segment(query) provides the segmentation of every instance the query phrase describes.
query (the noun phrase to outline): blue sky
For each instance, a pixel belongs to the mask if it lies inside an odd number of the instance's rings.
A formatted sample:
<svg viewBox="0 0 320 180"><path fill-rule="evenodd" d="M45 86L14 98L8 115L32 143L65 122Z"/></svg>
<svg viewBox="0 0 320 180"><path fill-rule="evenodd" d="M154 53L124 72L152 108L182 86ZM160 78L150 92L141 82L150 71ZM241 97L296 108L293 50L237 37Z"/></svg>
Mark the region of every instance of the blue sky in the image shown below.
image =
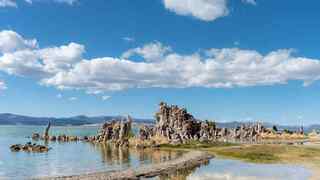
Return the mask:
<svg viewBox="0 0 320 180"><path fill-rule="evenodd" d="M196 117L221 121L237 121L258 120L283 124L307 124L318 123L319 112L320 68L319 56L320 28L318 7L320 2L312 1L305 3L300 1L250 0L143 0L133 2L126 0L0 0L0 112L7 112L39 116L106 115L130 114L136 117L151 118L157 109L157 105L161 100L187 107Z"/></svg>

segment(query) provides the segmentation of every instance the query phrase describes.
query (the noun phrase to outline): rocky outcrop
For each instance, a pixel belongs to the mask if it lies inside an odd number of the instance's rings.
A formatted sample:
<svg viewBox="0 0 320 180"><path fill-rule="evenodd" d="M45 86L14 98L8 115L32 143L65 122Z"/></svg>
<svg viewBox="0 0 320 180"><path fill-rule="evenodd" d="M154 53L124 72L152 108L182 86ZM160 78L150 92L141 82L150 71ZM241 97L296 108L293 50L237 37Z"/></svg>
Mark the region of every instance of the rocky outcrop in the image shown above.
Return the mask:
<svg viewBox="0 0 320 180"><path fill-rule="evenodd" d="M47 141L50 139L49 132L51 126L51 122L49 120L47 127L46 127L43 135L43 139Z"/></svg>
<svg viewBox="0 0 320 180"><path fill-rule="evenodd" d="M49 131L51 126L51 122L49 121L46 127L42 136L38 133L33 133L31 138L34 140L38 140L41 139L47 141L48 141L52 138L49 136Z"/></svg>
<svg viewBox="0 0 320 180"><path fill-rule="evenodd" d="M33 133L32 135L32 139L35 140L39 140L40 138L40 134L38 133Z"/></svg>
<svg viewBox="0 0 320 180"><path fill-rule="evenodd" d="M196 138L198 139L201 123L194 119L194 117L190 114L189 114L185 108L178 108L180 107L174 105L170 106L169 106L165 103L161 102L163 103L160 103L160 109L158 113L156 113L156 119L155 134L158 136L163 136L173 143L181 143L187 140L193 140L191 139Z"/></svg>
<svg viewBox="0 0 320 180"><path fill-rule="evenodd" d="M153 135L154 137L155 131L154 133L155 128L152 126L142 125L139 130L139 132L138 136L141 141L147 140L151 138Z"/></svg>
<svg viewBox="0 0 320 180"><path fill-rule="evenodd" d="M88 137L88 141L95 141L103 143L111 143L116 146L119 147L128 147L129 145L129 139L132 134L131 128L132 126L132 119L129 115L126 119L118 120L114 120L111 122L107 122L103 124L102 128L96 137Z"/></svg>
<svg viewBox="0 0 320 180"><path fill-rule="evenodd" d="M119 120L114 120L110 122L107 122L103 124L101 129L96 136L86 136L82 137L74 136L68 136L64 134L56 136L50 136L49 134L49 130L51 125L50 122L48 124L42 136L38 133L33 133L32 135L32 139L35 140L53 141L64 142L70 142L79 141L90 142L111 143L118 147L128 147L129 145L129 139L132 135L131 126L132 122L132 118L129 115L127 118Z"/></svg>
<svg viewBox="0 0 320 180"><path fill-rule="evenodd" d="M159 136L163 136L167 138L172 144L176 144L185 143L191 140L200 140L205 141L213 138L215 134L216 129L214 123L208 122L209 121L202 122L196 119L190 114L189 114L185 108L180 108L175 105L168 106L167 104L162 102L160 105L160 109L158 113L156 113L156 119L155 134Z"/></svg>
<svg viewBox="0 0 320 180"><path fill-rule="evenodd" d="M156 113L156 123L155 127L151 130L146 130L144 129L140 130L140 139L148 139L148 131L153 132L156 136L162 136L168 139L171 144L175 144L186 143L192 141L208 142L217 140L224 141L258 141L261 136L262 132L268 131L262 125L258 123L246 125L242 125L238 127L232 128L217 128L214 122L206 121L201 121L196 119L184 108L180 108L174 104L170 106L162 102L159 106L159 112Z"/></svg>
<svg viewBox="0 0 320 180"><path fill-rule="evenodd" d="M16 152L22 151L27 152L32 152L39 153L48 152L49 150L50 149L46 146L41 145L33 144L30 142L26 143L25 145L17 144L10 146L11 151Z"/></svg>

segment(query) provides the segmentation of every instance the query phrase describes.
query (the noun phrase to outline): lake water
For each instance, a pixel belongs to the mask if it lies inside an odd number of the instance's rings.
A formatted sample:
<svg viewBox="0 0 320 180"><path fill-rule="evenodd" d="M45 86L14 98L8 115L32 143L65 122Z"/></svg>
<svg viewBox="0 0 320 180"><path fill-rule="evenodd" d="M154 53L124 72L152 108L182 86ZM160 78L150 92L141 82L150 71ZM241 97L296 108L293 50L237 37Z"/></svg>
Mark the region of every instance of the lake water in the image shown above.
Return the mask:
<svg viewBox="0 0 320 180"><path fill-rule="evenodd" d="M143 164L157 163L176 158L182 155L182 152L174 151L154 150L118 149L111 148L107 146L81 142L61 143L49 143L50 151L46 153L37 153L11 152L9 146L13 144L23 144L30 141L31 132L43 132L44 127L34 126L0 126L0 179L24 179L33 177L54 176L82 174L112 170L116 170L139 166ZM272 164L274 165L261 165L246 163L239 161L223 159L212 159L208 165L196 169L186 170L182 172L177 172L176 176L180 178L194 180L205 180L209 179L228 180L249 180L253 179L298 180L308 179L312 172L300 166L282 165ZM55 135L62 134L84 136L94 135L98 132L98 127L82 127L51 127L50 134Z"/></svg>
<svg viewBox="0 0 320 180"><path fill-rule="evenodd" d="M46 153L37 153L11 152L9 148L11 144L24 144L31 140L26 136L31 136L32 132L42 132L45 127L29 126L0 126L0 179L24 179L27 177L33 177L54 176L67 175L84 174L92 172L97 172L109 170L117 170L132 167L136 167L142 164L156 163L172 159L181 155L181 152L171 151L148 150L124 149L117 149L101 145L95 145L90 143L78 142L62 143L54 142L48 144L52 149ZM62 134L83 136L87 135L96 135L98 128L96 127L52 127L50 131L52 135ZM41 141L37 142L41 144Z"/></svg>
<svg viewBox="0 0 320 180"><path fill-rule="evenodd" d="M290 165L278 164L259 164L247 163L240 161L235 160L219 159L212 159L208 166L203 166L196 170L190 175L189 175L187 179L192 180L212 180L210 179L219 180L306 180L310 178L312 174L310 170L308 170L301 166Z"/></svg>

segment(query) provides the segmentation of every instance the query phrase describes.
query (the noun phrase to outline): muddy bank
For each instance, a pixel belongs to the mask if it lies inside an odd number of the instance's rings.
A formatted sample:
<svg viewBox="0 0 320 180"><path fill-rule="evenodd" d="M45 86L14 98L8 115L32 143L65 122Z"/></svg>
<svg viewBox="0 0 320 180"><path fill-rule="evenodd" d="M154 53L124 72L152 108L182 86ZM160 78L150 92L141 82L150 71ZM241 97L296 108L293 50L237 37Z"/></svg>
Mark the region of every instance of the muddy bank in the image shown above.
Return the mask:
<svg viewBox="0 0 320 180"><path fill-rule="evenodd" d="M41 180L70 180L93 179L97 180L101 179L105 180L105 179L109 180L118 179L138 179L143 177L146 178L154 177L162 175L169 175L183 169L190 169L198 167L209 162L209 160L214 157L205 152L195 151L193 152L189 152L185 154L181 157L174 160L169 161L157 164L152 164L143 166L133 169L131 168L126 170L120 171L104 172L94 173L82 175L66 176L57 177L35 178Z"/></svg>

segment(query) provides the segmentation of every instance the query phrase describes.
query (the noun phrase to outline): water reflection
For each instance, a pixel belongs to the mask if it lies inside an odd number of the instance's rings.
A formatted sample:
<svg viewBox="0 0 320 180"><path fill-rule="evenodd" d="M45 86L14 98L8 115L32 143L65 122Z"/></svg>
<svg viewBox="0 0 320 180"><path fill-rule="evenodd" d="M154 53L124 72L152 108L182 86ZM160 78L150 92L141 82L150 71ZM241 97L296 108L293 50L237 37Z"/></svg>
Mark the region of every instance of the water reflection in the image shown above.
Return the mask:
<svg viewBox="0 0 320 180"><path fill-rule="evenodd" d="M123 169L128 167L135 168L141 165L164 162L181 156L184 152L178 151L161 150L151 149L121 149L115 148L102 144L94 144L78 142L66 143L50 142L49 147L53 148L47 153L33 154L35 153L12 153L8 147L12 144L23 144L30 140L26 137L37 131L42 132L43 127L7 126L0 127L0 179L4 178L11 179L25 179L29 177L60 176L82 174ZM195 180L218 179L223 180L234 179L238 180L247 179L284 179L293 180L308 179L311 175L310 171L300 166L280 165L263 165L246 163L239 161L216 159L212 159L208 165L197 168L186 169L160 176L154 179L173 179L182 180L189 179ZM52 132L53 135L64 134L82 136L86 136L96 134L97 128L89 127L53 127Z"/></svg>
<svg viewBox="0 0 320 180"><path fill-rule="evenodd" d="M108 144L92 143L88 143L97 150L101 155L102 162L107 164L109 165L132 166L139 166L145 164L150 164L159 163L171 160L180 157L185 152L181 151L166 150L152 149L148 148L148 149L125 148L119 148Z"/></svg>
<svg viewBox="0 0 320 180"><path fill-rule="evenodd" d="M296 165L278 164L257 164L242 162L242 161L222 159L212 159L209 164L198 169L185 179L192 180L207 180L211 179L224 180L271 180L282 180L284 179L289 180L298 180L309 179L312 174L311 171L301 166Z"/></svg>
<svg viewBox="0 0 320 180"><path fill-rule="evenodd" d="M298 165L276 164L257 164L242 162L242 161L223 159L212 159L208 164L204 164L201 166L188 169L183 169L176 172L170 173L153 178L157 180L210 180L214 179L217 180L271 180L284 180L282 179L291 180L298 180L309 179L313 173L310 170Z"/></svg>
<svg viewBox="0 0 320 180"><path fill-rule="evenodd" d="M194 173L197 169L203 167L201 166L205 166L209 164L209 162L207 163L205 163L201 165L190 168L180 169L177 171L173 172L169 172L166 174L161 175L153 179L166 180L187 180L190 175ZM213 177L212 179L214 179Z"/></svg>
<svg viewBox="0 0 320 180"><path fill-rule="evenodd" d="M109 165L121 165L130 164L130 153L128 148L116 148L106 144L97 144L89 143L92 145L97 149L99 153L100 151L102 162L106 163Z"/></svg>

